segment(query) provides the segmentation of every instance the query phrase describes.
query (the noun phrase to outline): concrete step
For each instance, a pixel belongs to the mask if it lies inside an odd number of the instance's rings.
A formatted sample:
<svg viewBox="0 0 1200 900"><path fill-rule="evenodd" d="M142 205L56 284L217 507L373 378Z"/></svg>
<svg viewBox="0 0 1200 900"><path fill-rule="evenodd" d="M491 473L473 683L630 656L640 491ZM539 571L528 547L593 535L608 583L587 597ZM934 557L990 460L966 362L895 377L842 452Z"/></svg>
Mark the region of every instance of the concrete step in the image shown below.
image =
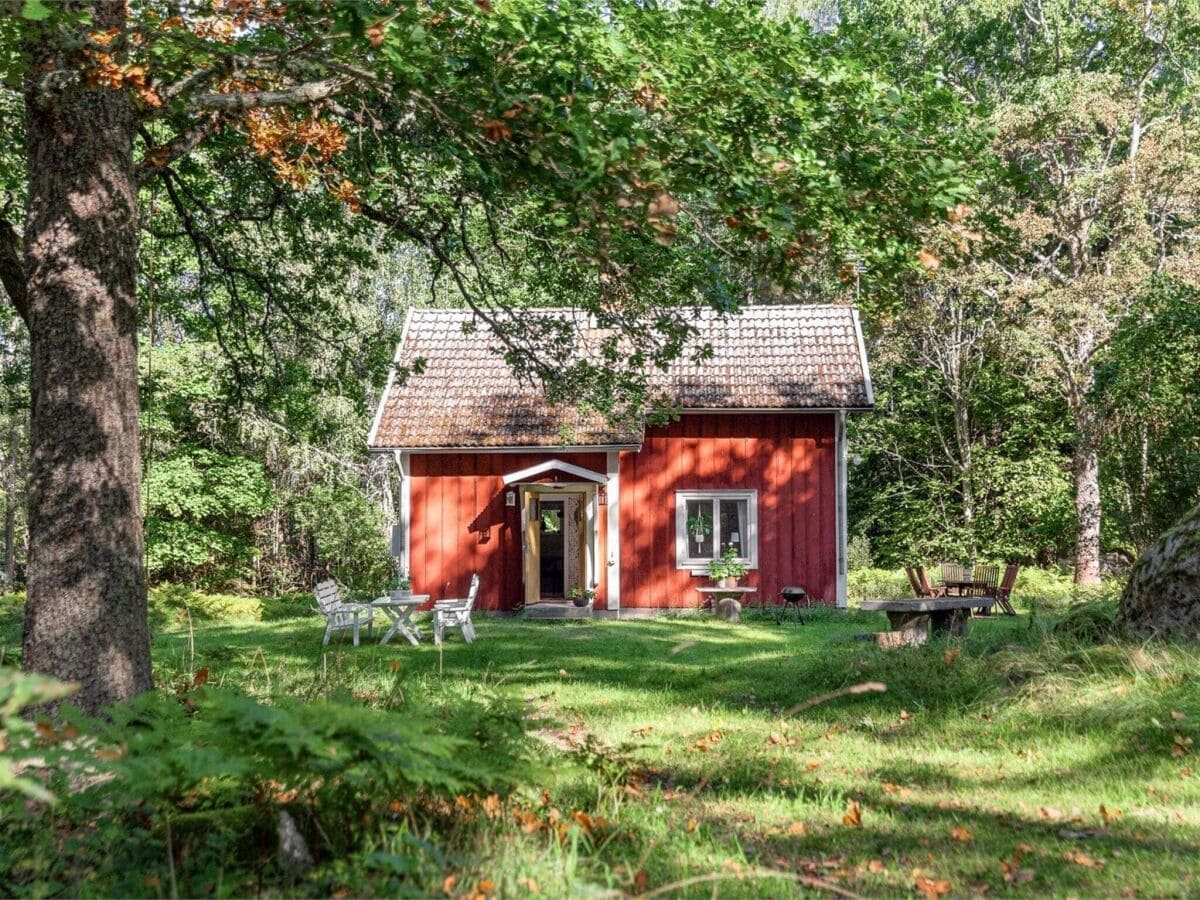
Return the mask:
<svg viewBox="0 0 1200 900"><path fill-rule="evenodd" d="M572 603L545 602L526 606L522 613L523 617L534 619L584 619L592 617L592 604L590 603L585 607L577 607Z"/></svg>

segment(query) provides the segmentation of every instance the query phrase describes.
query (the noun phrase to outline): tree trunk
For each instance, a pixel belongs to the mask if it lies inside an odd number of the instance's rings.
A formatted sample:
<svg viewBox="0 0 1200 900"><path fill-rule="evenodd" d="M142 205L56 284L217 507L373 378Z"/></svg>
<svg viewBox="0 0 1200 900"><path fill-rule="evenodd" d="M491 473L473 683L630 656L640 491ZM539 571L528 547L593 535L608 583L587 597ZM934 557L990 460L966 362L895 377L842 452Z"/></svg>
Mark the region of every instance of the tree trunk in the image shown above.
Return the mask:
<svg viewBox="0 0 1200 900"><path fill-rule="evenodd" d="M23 657L24 668L81 683L74 701L89 712L152 688L141 516L136 331L137 200L132 155L135 120L126 91L75 85L48 97L42 73L71 71L58 31L46 31L29 49L33 57L26 86L28 201L24 250L31 340L31 475L29 489L29 569ZM125 0L95 0L90 30L125 27Z"/></svg>
<svg viewBox="0 0 1200 900"><path fill-rule="evenodd" d="M1100 582L1100 544L1101 508L1099 470L1099 430L1096 412L1090 402L1085 400L1074 412L1076 437L1073 459L1077 537L1074 581L1078 584L1094 584Z"/></svg>
<svg viewBox="0 0 1200 900"><path fill-rule="evenodd" d="M15 583L15 508L18 501L16 459L16 450L19 439L19 431L15 420L16 412L9 410L9 444L4 467L5 514L4 525L4 573L6 590L13 590Z"/></svg>
<svg viewBox="0 0 1200 900"><path fill-rule="evenodd" d="M1122 598L1118 624L1133 636L1194 640L1200 637L1200 507L1197 507L1142 554L1132 570Z"/></svg>

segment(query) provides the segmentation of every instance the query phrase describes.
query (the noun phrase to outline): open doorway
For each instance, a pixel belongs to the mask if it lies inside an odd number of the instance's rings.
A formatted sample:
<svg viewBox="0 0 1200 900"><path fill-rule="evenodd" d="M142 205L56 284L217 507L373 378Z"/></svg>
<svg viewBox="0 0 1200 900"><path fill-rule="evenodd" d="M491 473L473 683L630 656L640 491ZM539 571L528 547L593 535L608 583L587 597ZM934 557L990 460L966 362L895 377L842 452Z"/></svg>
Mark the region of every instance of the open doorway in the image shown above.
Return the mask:
<svg viewBox="0 0 1200 900"><path fill-rule="evenodd" d="M539 501L538 527L540 532L540 600L565 600L570 588L566 582L565 554L567 522L566 497Z"/></svg>
<svg viewBox="0 0 1200 900"><path fill-rule="evenodd" d="M588 513L592 498L590 490L526 486L523 492L523 537L525 600L527 605L543 602L560 603L570 598L573 589L583 589L589 578L587 556L595 526L594 517Z"/></svg>

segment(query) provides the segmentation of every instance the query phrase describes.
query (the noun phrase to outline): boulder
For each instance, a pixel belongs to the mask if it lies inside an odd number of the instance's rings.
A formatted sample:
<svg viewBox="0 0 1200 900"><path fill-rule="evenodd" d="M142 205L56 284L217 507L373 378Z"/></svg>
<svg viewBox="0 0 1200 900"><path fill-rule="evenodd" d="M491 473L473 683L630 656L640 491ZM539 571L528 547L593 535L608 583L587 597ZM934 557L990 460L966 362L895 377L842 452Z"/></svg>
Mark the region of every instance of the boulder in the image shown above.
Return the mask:
<svg viewBox="0 0 1200 900"><path fill-rule="evenodd" d="M1154 637L1195 640L1200 638L1200 507L1197 507L1142 554L1132 568L1121 602L1117 625L1127 633L1138 638Z"/></svg>

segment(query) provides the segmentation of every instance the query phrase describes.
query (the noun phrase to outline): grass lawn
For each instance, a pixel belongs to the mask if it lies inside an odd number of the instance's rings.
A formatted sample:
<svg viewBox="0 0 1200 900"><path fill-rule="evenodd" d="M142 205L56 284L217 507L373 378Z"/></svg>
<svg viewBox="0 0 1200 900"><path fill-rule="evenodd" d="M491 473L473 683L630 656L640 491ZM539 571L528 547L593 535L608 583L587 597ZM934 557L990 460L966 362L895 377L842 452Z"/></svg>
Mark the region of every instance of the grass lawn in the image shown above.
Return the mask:
<svg viewBox="0 0 1200 900"><path fill-rule="evenodd" d="M162 684L184 684L205 667L211 684L235 685L256 696L331 697L404 711L406 698L460 695L485 689L519 698L538 721L523 785L501 810L480 806L475 829L443 839L445 885L454 896L482 883L501 896L581 894L591 888L706 896L771 896L837 888L865 895L965 894L1186 896L1200 893L1200 790L1189 743L1200 717L1195 648L1064 643L1028 617L977 620L965 641L888 652L854 640L855 633L883 628L882 615L815 613L804 627L761 619L734 625L700 618L546 623L481 617L473 646L454 636L441 654L431 643L321 647L317 619L171 625L154 640L155 671ZM887 692L843 696L789 715L787 711L818 695L867 682L885 683ZM521 816L552 822L579 812L587 829L523 828ZM442 883L425 881L408 889L440 892ZM9 615L4 643L15 640Z"/></svg>

